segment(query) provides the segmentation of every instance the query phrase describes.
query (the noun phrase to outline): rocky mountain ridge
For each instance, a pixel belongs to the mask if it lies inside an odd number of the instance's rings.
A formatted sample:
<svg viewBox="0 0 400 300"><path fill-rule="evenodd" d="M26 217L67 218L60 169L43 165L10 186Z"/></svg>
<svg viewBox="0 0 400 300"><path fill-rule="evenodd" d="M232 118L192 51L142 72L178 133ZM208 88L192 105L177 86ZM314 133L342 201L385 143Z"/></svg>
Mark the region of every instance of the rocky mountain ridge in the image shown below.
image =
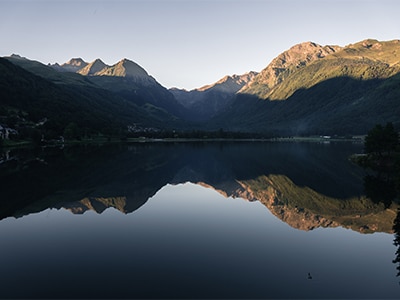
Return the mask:
<svg viewBox="0 0 400 300"><path fill-rule="evenodd" d="M57 63L53 64L48 64L48 66L52 67L58 71L63 72L74 72L74 73L87 66L89 64L86 62L81 58L72 58L67 62L60 65Z"/></svg>
<svg viewBox="0 0 400 300"><path fill-rule="evenodd" d="M353 76L366 80L374 78L387 78L399 72L400 53L400 40L381 42L376 40L368 39L357 43L348 45L344 47L331 45L322 46L312 42L307 42L296 45L285 51L279 55L249 83L238 92L240 93L254 95L262 99L277 100L284 100L291 96L296 90L313 86L324 80L341 76ZM352 70L357 67L353 61L358 61L359 64L364 64L366 68L372 64L380 64L381 73L371 74L362 71L358 76L359 70ZM300 74L309 73L318 73L311 77L303 77L303 82L293 86L297 81L292 78L294 76L300 77ZM287 89L287 85L293 85L290 93L283 94L278 91ZM336 69L335 64L342 66L341 72L331 72ZM311 72L313 64L318 64L317 70ZM387 72L387 68L396 69L392 72Z"/></svg>
<svg viewBox="0 0 400 300"><path fill-rule="evenodd" d="M77 70L76 73L86 76L94 76L99 72L103 70L104 68L109 67L100 59L96 59L92 62L91 63L87 63L87 65L82 68Z"/></svg>
<svg viewBox="0 0 400 300"><path fill-rule="evenodd" d="M148 85L156 84L156 81L148 74L146 70L136 63L126 58L125 58L110 66L110 65L105 64L99 57L90 63L86 62L81 58L72 58L67 62L60 65L57 63L49 66L53 68L58 71L65 72L77 73L84 76L99 76L122 77L129 78Z"/></svg>
<svg viewBox="0 0 400 300"><path fill-rule="evenodd" d="M254 79L255 76L259 73L251 70L250 72L240 75L235 74L233 75L227 75L222 78L216 82L196 89L194 90L202 92L208 91L212 89L218 91L229 93L236 93L247 84Z"/></svg>

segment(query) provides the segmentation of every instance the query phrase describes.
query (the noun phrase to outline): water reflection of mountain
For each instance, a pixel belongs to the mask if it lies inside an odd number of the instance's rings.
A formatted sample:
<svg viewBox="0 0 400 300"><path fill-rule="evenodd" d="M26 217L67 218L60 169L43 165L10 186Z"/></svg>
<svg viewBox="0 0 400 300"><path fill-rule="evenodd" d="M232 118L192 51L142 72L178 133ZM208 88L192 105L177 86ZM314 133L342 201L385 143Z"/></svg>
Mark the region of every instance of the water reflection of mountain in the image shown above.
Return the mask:
<svg viewBox="0 0 400 300"><path fill-rule="evenodd" d="M348 162L347 156L360 150L361 146L346 144L270 143L165 143L158 144L146 143L128 145L75 147L63 149L25 150L12 151L12 159L0 165L1 218L12 216L17 217L49 208L66 208L75 213L82 213L90 209L100 213L109 207L114 207L124 213L130 213L137 209L166 184L176 184L190 182L213 188L223 195L261 201L275 215L295 228L309 230L317 227L342 226L363 232L391 231L397 204L385 205L376 201L372 201L363 195L363 172Z"/></svg>
<svg viewBox="0 0 400 300"><path fill-rule="evenodd" d="M341 199L326 196L315 191L307 187L300 187L294 184L288 177L281 175L271 175L269 176L262 176L254 180L247 181L244 183L253 194L260 201L275 215L293 227L305 230L310 230L319 227L335 227L340 226L362 232L392 232L392 227L393 221L396 215L397 204L393 204L387 209L383 203L375 203L364 196L357 196Z"/></svg>

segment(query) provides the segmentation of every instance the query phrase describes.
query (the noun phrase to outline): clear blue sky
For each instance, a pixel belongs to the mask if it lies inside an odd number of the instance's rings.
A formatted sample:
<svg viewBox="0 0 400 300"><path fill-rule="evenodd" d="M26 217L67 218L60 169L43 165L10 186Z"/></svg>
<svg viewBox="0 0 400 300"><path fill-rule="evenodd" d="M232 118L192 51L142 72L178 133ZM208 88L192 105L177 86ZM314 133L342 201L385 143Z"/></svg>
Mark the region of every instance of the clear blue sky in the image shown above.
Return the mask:
<svg viewBox="0 0 400 300"><path fill-rule="evenodd" d="M400 0L216 0L212 1L178 0L71 0L0 0L0 56L7 56L13 53L45 63L63 63L74 57L80 57L89 62L99 57L110 66L125 57L138 63L164 86L191 89L214 82L225 75L240 74L253 70L260 71L276 56L293 45L301 42L312 41L322 45L331 44L344 46L368 38L383 40L400 39Z"/></svg>

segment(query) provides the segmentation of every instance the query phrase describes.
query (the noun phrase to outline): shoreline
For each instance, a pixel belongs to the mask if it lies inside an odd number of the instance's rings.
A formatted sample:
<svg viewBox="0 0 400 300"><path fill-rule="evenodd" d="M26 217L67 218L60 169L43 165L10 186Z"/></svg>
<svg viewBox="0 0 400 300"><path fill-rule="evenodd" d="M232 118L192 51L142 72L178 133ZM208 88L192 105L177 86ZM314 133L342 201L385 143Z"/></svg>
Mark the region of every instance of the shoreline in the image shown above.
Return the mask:
<svg viewBox="0 0 400 300"><path fill-rule="evenodd" d="M94 144L114 144L121 143L119 144L138 143L179 143L202 142L306 142L325 143L327 144L331 142L349 142L364 143L364 136L359 136L350 138L346 137L336 137L332 138L309 136L311 137L289 137L267 138L192 138L151 138L141 137L137 138L117 139L100 138L80 140L73 140L61 142L53 141L37 145L30 141L8 141L4 142L0 149L7 149L31 147L41 147L64 146Z"/></svg>

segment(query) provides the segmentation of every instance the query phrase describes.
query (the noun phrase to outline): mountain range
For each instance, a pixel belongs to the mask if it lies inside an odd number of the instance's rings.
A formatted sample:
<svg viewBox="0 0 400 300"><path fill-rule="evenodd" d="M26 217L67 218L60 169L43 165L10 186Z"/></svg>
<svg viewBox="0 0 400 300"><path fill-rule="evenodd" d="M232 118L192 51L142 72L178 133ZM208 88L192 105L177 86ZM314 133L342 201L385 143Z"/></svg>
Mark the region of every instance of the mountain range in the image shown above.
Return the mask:
<svg viewBox="0 0 400 300"><path fill-rule="evenodd" d="M297 44L280 54L260 72L251 72L241 75L228 75L215 83L191 91L165 88L142 67L129 59L123 59L111 66L107 65L99 58L89 63L80 58L74 58L63 64L46 65L16 55L0 58L0 103L3 108L0 112L0 122L20 128L27 124L35 124L43 119L47 120L43 130L50 135L62 135L68 124L75 123L80 129L94 133L113 134L124 132L129 128L152 128L156 130L220 130L244 132L255 132L271 136L308 135L353 135L364 134L377 123L393 122L395 128L400 129L400 40L382 41L369 39L342 47L334 45L322 46L312 42Z"/></svg>

